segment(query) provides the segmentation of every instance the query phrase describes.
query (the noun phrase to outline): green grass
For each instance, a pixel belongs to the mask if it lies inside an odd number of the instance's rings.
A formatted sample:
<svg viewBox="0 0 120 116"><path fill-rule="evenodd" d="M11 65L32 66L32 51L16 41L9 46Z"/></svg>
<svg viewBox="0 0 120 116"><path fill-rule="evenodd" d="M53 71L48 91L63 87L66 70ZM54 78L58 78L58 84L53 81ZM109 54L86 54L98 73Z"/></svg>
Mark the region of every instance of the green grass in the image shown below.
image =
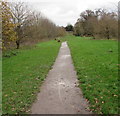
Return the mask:
<svg viewBox="0 0 120 116"><path fill-rule="evenodd" d="M40 85L41 85L43 80L45 79L46 75L50 69L53 64L58 53L58 52L60 45L61 44L54 41L49 41L51 42L44 42L36 45L34 48L24 49L16 51L12 51L12 54L8 52L6 56L5 54L6 57L3 57L3 67L2 72L3 72L2 76L3 86L2 84L3 90L3 94L2 92L3 99L2 100L3 113L13 114L20 113L24 113L28 112L31 105L35 99L36 98L36 94L38 93ZM16 53L17 51L17 55Z"/></svg>
<svg viewBox="0 0 120 116"><path fill-rule="evenodd" d="M99 114L103 113L104 114L117 114L118 112L118 56L118 45L117 41L107 40L92 40L91 38L81 37L70 36L62 37L63 41L67 39L71 52L71 53L80 84L85 98L90 101L90 109L94 112ZM39 88L45 78L47 74L54 62L59 50L60 44L54 41L45 42L38 44L33 48L26 48L16 51L16 50L5 53L3 59L2 73L3 91L2 95L3 99L3 113L13 114L18 113L27 113L29 110L31 105L35 99L36 95L39 91Z"/></svg>
<svg viewBox="0 0 120 116"><path fill-rule="evenodd" d="M117 41L107 40L92 40L91 38L79 37L71 36L67 36L63 38L63 40L67 40L71 51L71 53L73 60L80 84L80 86L82 89L84 96L90 103L90 108L93 112L101 114L117 114L118 112L118 43Z"/></svg>

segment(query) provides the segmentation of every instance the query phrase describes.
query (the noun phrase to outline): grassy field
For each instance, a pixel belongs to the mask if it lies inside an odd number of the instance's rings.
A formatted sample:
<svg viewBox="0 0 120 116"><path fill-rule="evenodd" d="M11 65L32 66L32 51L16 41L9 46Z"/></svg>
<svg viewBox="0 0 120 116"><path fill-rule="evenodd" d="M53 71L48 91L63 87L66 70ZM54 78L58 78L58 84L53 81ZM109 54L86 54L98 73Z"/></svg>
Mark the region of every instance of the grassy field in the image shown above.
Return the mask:
<svg viewBox="0 0 120 116"><path fill-rule="evenodd" d="M118 65L118 45L117 41L109 40L93 40L89 38L85 38L72 36L67 36L62 40L67 40L70 48L73 60L80 84L80 86L82 89L84 96L90 103L90 108L93 112L97 113L110 114L117 114L118 112Z"/></svg>
<svg viewBox="0 0 120 116"><path fill-rule="evenodd" d="M3 57L3 70L2 68L3 75L2 80L3 78L3 105L3 113L13 114L18 113L24 113L30 111L28 110L32 103L34 101L36 97L36 93L38 93L39 89L40 86L43 80L45 79L46 75L50 69L53 64L58 53L58 52L60 45L61 44L54 41L49 41L51 42L44 42L36 45L34 48L24 49L18 51L8 52L6 56L5 54L6 57ZM17 52L17 56L16 54Z"/></svg>
<svg viewBox="0 0 120 116"><path fill-rule="evenodd" d="M97 113L110 114L118 114L118 65L119 67L118 60L118 45L117 41L109 40L92 40L91 38L87 38L71 36L67 36L62 38L63 41L67 40L71 51L71 53L80 84L85 98L90 102L90 108L93 112ZM2 75L3 85L3 113L13 114L18 113L23 113L28 112L31 105L35 99L40 87L47 74L54 62L59 50L60 44L55 41L51 41L49 42L45 42L38 44L32 48L26 48L16 51L8 52L3 59Z"/></svg>

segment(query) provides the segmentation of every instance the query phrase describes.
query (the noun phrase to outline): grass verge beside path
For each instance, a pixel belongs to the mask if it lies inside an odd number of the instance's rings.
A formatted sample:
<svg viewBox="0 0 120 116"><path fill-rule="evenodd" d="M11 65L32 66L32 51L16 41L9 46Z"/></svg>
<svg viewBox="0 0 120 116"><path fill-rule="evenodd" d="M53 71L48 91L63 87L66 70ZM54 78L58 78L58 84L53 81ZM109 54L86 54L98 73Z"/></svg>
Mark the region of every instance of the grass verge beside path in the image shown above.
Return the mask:
<svg viewBox="0 0 120 116"><path fill-rule="evenodd" d="M3 113L13 114L18 113L23 113L28 112L28 110L31 105L35 99L37 94L39 90L39 88L43 80L45 79L46 75L50 69L54 62L59 50L60 44L60 43L54 41L50 41L48 42L44 42L36 45L34 48L28 49L19 50L18 52L20 52L15 56L13 56L6 58L4 56L3 61L3 70L2 68L3 75L2 73L3 87L3 105L2 103L3 109Z"/></svg>
<svg viewBox="0 0 120 116"><path fill-rule="evenodd" d="M90 108L93 112L102 114L117 114L118 112L118 65L119 67L118 60L118 43L117 41L109 40L93 40L89 38L71 36L67 36L62 40L67 40L70 48L73 60L80 84L80 86L82 89L85 98L89 100L90 104Z"/></svg>

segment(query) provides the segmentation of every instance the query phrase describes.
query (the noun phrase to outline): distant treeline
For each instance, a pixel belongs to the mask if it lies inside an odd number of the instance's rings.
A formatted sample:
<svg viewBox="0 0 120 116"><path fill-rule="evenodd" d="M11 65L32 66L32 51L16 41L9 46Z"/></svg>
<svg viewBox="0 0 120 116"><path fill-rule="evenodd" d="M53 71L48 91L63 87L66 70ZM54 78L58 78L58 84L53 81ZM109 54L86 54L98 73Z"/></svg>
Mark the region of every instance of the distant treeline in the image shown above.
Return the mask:
<svg viewBox="0 0 120 116"><path fill-rule="evenodd" d="M0 6L2 11L2 48L4 49L8 49L12 47L16 47L18 50L20 46L22 43L22 45L27 43L29 44L33 44L33 43L49 39L52 39L59 36L63 36L66 33L64 28L62 27L57 26L50 20L44 16L39 12L31 10L28 5L24 4L26 3L18 2L10 2L12 3L5 2L1 2Z"/></svg>
<svg viewBox="0 0 120 116"><path fill-rule="evenodd" d="M113 12L108 12L107 10L101 9L97 9L99 10L93 10L95 11L89 10L87 10L83 12L80 14L80 18L77 21L74 27L74 34L80 36L78 35L83 36L92 36L95 40L95 38L99 39L99 38L103 39L107 38L108 39L113 38L113 39L118 37L118 17L117 13Z"/></svg>
<svg viewBox="0 0 120 116"><path fill-rule="evenodd" d="M95 39L117 39L118 37L118 14L115 12L108 12L107 10L103 9L99 9L95 10L87 10L81 13L80 16L77 21L73 27L72 29L72 25L69 24L66 28L67 31L73 31L73 34L77 36L89 36L94 38Z"/></svg>

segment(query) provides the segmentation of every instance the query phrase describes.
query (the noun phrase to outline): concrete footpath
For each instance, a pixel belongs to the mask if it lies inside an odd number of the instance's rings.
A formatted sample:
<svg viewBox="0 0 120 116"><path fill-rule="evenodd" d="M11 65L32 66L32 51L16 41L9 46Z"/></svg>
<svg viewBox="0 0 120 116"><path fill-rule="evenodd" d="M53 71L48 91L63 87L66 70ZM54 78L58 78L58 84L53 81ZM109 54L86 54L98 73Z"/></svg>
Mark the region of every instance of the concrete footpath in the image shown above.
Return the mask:
<svg viewBox="0 0 120 116"><path fill-rule="evenodd" d="M67 42L63 42L60 49L58 56L53 66L52 70L50 70L41 88L40 89L40 93L38 93L37 100L33 104L31 109L31 113L34 114L91 114L90 110L89 112L88 104L84 98L83 97L81 89L78 86L78 82L76 74L76 72L73 65L69 48L67 44Z"/></svg>

